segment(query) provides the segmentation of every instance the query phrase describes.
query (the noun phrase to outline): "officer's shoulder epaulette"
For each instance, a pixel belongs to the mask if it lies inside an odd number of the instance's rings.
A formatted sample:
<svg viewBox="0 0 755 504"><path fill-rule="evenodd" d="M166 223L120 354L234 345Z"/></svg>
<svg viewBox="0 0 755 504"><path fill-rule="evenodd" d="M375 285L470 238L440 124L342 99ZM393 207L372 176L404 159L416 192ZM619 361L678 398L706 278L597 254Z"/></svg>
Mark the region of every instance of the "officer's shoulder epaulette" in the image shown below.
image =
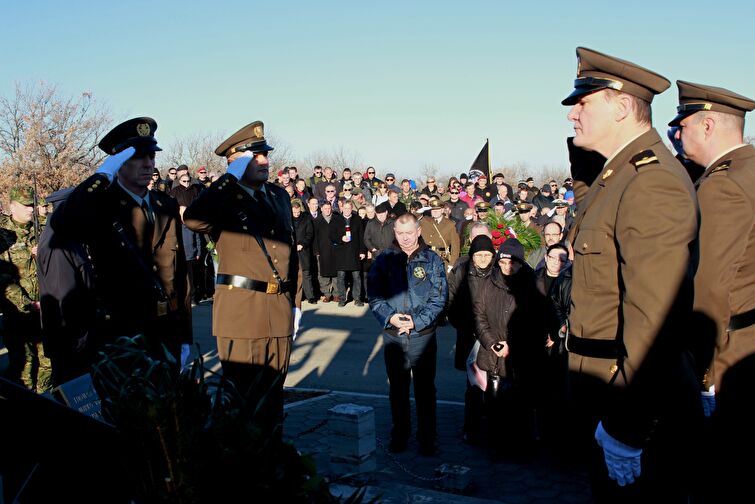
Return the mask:
<svg viewBox="0 0 755 504"><path fill-rule="evenodd" d="M653 151L648 149L639 153L630 159L630 162L638 169L651 164L660 163L657 157Z"/></svg>
<svg viewBox="0 0 755 504"><path fill-rule="evenodd" d="M719 172L727 171L730 168L731 164L731 160L725 160L716 165L709 173L709 175Z"/></svg>

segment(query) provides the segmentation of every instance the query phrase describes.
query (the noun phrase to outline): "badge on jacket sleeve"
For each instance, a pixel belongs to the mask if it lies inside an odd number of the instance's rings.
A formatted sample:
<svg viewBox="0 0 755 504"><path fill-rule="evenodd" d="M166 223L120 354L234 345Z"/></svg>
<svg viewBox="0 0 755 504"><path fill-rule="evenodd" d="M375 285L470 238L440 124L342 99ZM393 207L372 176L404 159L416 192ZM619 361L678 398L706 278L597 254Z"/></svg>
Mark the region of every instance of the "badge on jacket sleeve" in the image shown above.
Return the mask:
<svg viewBox="0 0 755 504"><path fill-rule="evenodd" d="M414 268L413 273L413 274L417 279L422 280L426 277L426 273L423 267L419 266L418 266Z"/></svg>

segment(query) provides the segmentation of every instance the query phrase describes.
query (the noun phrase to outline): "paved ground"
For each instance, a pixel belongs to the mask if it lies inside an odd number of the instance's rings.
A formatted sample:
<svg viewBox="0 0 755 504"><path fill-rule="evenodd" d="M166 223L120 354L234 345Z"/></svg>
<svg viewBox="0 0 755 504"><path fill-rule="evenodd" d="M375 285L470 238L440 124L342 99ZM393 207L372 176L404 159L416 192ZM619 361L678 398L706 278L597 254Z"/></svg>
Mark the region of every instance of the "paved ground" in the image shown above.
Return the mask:
<svg viewBox="0 0 755 504"><path fill-rule="evenodd" d="M489 450L464 444L460 436L463 419L464 374L452 368L455 334L450 327L441 328L438 337L438 453L432 457L418 456L416 443L412 441L407 451L395 456L386 451L390 429L390 409L387 397L388 388L383 359L379 327L366 307L337 307L335 303L313 305L304 304L301 335L296 341L286 384L288 395L284 433L302 452L312 454L320 472L337 480L338 475L331 474L327 428L328 409L339 404L350 403L373 407L377 440L376 471L368 475L335 482L334 489L349 494L357 484L368 485L368 496L380 496L380 503L468 503L503 502L507 503L590 502L586 473L580 467L557 461L543 448L531 463L524 464L493 457ZM211 335L211 303L203 303L194 308L195 341L204 355L207 367L220 369L214 339ZM470 468L470 486L461 494L450 493L437 478L436 469L443 464L459 464ZM4 367L5 355L0 351L0 371Z"/></svg>

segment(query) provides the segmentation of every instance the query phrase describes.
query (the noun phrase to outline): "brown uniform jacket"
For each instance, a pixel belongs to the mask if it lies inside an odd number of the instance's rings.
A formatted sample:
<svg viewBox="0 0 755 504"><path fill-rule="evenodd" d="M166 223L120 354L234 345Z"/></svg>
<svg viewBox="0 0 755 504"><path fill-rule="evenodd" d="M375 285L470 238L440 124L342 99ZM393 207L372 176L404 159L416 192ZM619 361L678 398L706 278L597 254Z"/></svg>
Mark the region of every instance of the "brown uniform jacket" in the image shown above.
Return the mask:
<svg viewBox="0 0 755 504"><path fill-rule="evenodd" d="M676 379L682 356L684 331L669 321L686 310L686 316L691 315L692 302L691 251L695 245L698 226L698 209L693 185L681 166L670 153L655 130L651 129L631 142L611 159L595 179L582 201L577 202L579 212L570 237L575 251L570 320L571 337L568 341L570 370L612 384L614 391L625 390L622 394L627 400L617 401L602 420L609 433L629 444L641 446L652 427L659 401L671 385L666 373ZM618 358L589 356L578 348L581 337L592 347L596 346L591 340L603 340L603 345L616 349Z"/></svg>
<svg viewBox="0 0 755 504"><path fill-rule="evenodd" d="M437 222L432 217L428 216L421 219L420 224L422 229L421 234L426 244L442 258L446 267L454 264L459 257L460 253L460 238L456 230L454 223L444 216ZM444 251L439 249L445 249Z"/></svg>
<svg viewBox="0 0 755 504"><path fill-rule="evenodd" d="M104 174L95 174L77 186L65 203L51 216L50 225L60 239L70 239L88 244L95 272L95 282L101 319L98 323L99 344L123 335L147 334L176 352L176 343L192 343L191 304L183 245L181 222L176 201L160 191L149 191L150 204L154 217L154 226L149 225L143 212L132 197L116 182L110 183ZM155 287L156 276L168 298L168 315L158 315L158 294ZM113 226L114 221L119 223L145 266L140 265L133 252L127 247ZM148 274L144 267L154 270L154 275Z"/></svg>
<svg viewBox="0 0 755 504"><path fill-rule="evenodd" d="M215 242L219 261L217 274L236 275L263 282L273 282L273 272L255 236L260 236L283 282L290 282L290 288L277 294L271 294L224 285L216 285L213 309L213 335L219 338L242 339L283 338L290 336L293 331L292 307L301 305L301 280L289 197L285 190L273 184L264 184L270 206L255 200L239 185L235 177L226 174L211 184L184 213L185 224L194 231L209 234Z"/></svg>
<svg viewBox="0 0 755 504"><path fill-rule="evenodd" d="M701 214L700 241L700 259L695 281L695 311L713 321L716 329L716 348L712 377L717 390L721 391L721 380L728 369L747 356L755 353L755 325L729 332L727 328L731 317L755 309L755 147L748 144L728 153L710 165L698 182L698 196Z"/></svg>

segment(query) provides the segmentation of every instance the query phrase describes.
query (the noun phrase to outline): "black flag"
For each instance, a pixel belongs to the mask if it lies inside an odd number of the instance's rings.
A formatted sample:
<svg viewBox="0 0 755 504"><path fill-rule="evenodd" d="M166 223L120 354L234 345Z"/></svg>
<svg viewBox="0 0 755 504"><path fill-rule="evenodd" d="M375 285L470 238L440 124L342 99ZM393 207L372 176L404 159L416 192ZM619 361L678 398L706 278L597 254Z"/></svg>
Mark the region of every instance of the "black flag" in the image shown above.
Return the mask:
<svg viewBox="0 0 755 504"><path fill-rule="evenodd" d="M475 171L485 175L488 181L490 181L490 173L489 150L489 140L486 138L486 142L475 160L471 165L470 170L469 177L472 178Z"/></svg>

